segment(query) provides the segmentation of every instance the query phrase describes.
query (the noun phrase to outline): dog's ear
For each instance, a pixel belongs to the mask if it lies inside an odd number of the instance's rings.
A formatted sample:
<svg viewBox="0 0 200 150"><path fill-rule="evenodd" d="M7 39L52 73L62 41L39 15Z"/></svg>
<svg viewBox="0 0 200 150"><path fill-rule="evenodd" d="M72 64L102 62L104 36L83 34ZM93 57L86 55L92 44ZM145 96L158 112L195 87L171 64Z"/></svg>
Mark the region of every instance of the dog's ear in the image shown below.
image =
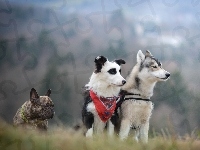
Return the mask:
<svg viewBox="0 0 200 150"><path fill-rule="evenodd" d="M146 57L152 57L153 56L149 50L146 50L145 58Z"/></svg>
<svg viewBox="0 0 200 150"><path fill-rule="evenodd" d="M32 88L30 92L30 100L33 101L39 98L39 95L38 95L36 90L33 88Z"/></svg>
<svg viewBox="0 0 200 150"><path fill-rule="evenodd" d="M45 95L46 96L50 97L51 91L51 89L49 89Z"/></svg>
<svg viewBox="0 0 200 150"><path fill-rule="evenodd" d="M125 64L126 62L122 59L117 59L119 60L114 60L114 62L116 62L120 67L121 64Z"/></svg>
<svg viewBox="0 0 200 150"><path fill-rule="evenodd" d="M102 67L106 61L108 61L106 57L102 56L99 56L95 58L95 62L94 60L96 66L95 73L101 72Z"/></svg>
<svg viewBox="0 0 200 150"><path fill-rule="evenodd" d="M140 63L144 61L145 57L145 56L140 49L137 54L137 63Z"/></svg>

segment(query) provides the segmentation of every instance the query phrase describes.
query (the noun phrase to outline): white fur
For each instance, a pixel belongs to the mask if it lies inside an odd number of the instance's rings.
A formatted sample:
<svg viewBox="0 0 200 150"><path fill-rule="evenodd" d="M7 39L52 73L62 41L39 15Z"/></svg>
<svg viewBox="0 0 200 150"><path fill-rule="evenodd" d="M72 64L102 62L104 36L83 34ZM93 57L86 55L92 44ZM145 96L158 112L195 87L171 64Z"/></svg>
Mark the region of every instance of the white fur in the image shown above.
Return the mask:
<svg viewBox="0 0 200 150"><path fill-rule="evenodd" d="M124 90L130 93L139 94L142 96L137 96L144 99L150 99L150 98L153 94L153 90L157 81L162 81L167 80L166 75L166 74L170 74L169 73L156 63L157 62L149 57L145 57L145 56L139 49L137 56L137 63L133 68L130 74L127 78L127 83L121 88ZM131 127L135 127L135 140L138 141L138 136L145 144L148 140L149 120L150 119L153 108L153 104L151 101L133 100L135 99L131 100L127 100L122 103L121 108L121 122L120 131L119 133L120 139L125 139L128 135ZM152 64L152 66L147 67L143 67L141 71L141 64L145 66L145 65ZM150 52L146 51L146 56L152 56ZM135 80L135 79L136 77L140 79L138 84ZM129 97L133 97L131 96L126 96L126 98ZM154 66L158 67L156 68L152 67Z"/></svg>
<svg viewBox="0 0 200 150"><path fill-rule="evenodd" d="M110 62L107 60L104 64L101 70L102 71L97 73L93 72L93 73L88 84L85 86L89 89L87 90L93 90L97 95L98 96L107 97L111 97L118 96L120 89L123 84L122 83L123 80L125 80L121 75L119 71L120 70L120 66L115 62ZM96 134L98 134L102 133L105 127L106 123L103 122L98 115L98 114L92 101L91 103L89 103L87 107L87 111L92 113L94 116L94 120L93 129L89 129L86 134L87 135L91 136L93 130ZM110 121L108 121L108 134L111 135L114 133L114 127ZM115 75L109 74L108 71L109 69L113 69L111 68L116 68L117 72Z"/></svg>
<svg viewBox="0 0 200 150"><path fill-rule="evenodd" d="M120 66L114 62L112 62L106 61L103 67L99 73L94 73L94 71L91 77L89 82L86 86L89 88L87 89L91 89L96 92L98 96L108 97L117 96L120 90L120 86L122 86L122 80L125 80L121 75L119 71L120 70ZM117 73L118 74L112 75L107 72L107 71L112 68L116 68L118 70Z"/></svg>

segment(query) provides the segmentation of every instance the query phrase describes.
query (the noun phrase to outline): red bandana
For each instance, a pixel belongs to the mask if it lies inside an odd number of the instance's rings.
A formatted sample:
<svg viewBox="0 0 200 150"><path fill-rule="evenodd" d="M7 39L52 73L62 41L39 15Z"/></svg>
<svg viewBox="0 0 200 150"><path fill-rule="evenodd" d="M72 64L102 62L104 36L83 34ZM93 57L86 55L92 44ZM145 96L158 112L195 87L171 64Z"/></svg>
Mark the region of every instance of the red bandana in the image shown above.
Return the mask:
<svg viewBox="0 0 200 150"><path fill-rule="evenodd" d="M108 98L100 97L101 98L97 97L97 96L91 89L90 92L90 96L94 104L99 116L103 122L105 122L109 119L110 119L115 110L116 106L116 101L117 97L106 97Z"/></svg>

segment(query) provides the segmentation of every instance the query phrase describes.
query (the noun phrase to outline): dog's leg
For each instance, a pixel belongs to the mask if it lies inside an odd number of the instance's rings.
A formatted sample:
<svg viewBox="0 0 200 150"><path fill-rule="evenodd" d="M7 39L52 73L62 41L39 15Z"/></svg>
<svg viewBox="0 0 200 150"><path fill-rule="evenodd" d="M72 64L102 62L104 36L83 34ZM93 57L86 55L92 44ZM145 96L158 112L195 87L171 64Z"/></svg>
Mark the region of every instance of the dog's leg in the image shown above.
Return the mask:
<svg viewBox="0 0 200 150"><path fill-rule="evenodd" d="M149 126L149 122L146 123L141 125L140 130L140 135L139 135L141 140L143 143L147 143L148 141L148 134Z"/></svg>
<svg viewBox="0 0 200 150"><path fill-rule="evenodd" d="M87 130L85 134L86 137L92 137L94 128L93 127L94 121L94 117L92 113L88 113L85 115L83 115L83 123L85 126Z"/></svg>
<svg viewBox="0 0 200 150"><path fill-rule="evenodd" d="M134 141L135 139L137 143L139 140L138 141L139 133L139 129L136 129L134 135Z"/></svg>
<svg viewBox="0 0 200 150"><path fill-rule="evenodd" d="M92 127L88 129L85 135L87 137L92 137L93 135L93 124Z"/></svg>
<svg viewBox="0 0 200 150"><path fill-rule="evenodd" d="M107 127L108 135L112 137L114 134L114 125L111 121L110 119L107 123Z"/></svg>
<svg viewBox="0 0 200 150"><path fill-rule="evenodd" d="M106 124L102 121L101 120L99 117L100 116L96 116L95 118L94 116L94 130L95 134L97 134L98 135L103 133L104 129Z"/></svg>
<svg viewBox="0 0 200 150"><path fill-rule="evenodd" d="M121 125L119 135L120 139L122 140L127 138L130 130L131 125L130 120L126 119L123 119L121 123Z"/></svg>

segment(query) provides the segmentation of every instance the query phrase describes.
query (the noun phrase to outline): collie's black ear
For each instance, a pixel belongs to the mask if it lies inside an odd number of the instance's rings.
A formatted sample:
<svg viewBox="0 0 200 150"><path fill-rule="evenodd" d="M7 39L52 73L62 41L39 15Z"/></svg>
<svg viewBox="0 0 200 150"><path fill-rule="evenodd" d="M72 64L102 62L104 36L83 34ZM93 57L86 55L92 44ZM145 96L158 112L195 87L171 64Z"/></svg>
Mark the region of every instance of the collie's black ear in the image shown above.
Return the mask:
<svg viewBox="0 0 200 150"><path fill-rule="evenodd" d="M40 95L38 95L36 90L33 88L32 88L30 92L30 98L31 102L33 102L40 97L38 96Z"/></svg>
<svg viewBox="0 0 200 150"><path fill-rule="evenodd" d="M95 58L95 62L94 60L96 66L95 73L101 72L102 67L106 61L108 61L106 57L102 56L99 56Z"/></svg>
<svg viewBox="0 0 200 150"><path fill-rule="evenodd" d="M119 59L114 61L115 62L120 66L121 64L125 64L126 63L123 59Z"/></svg>

